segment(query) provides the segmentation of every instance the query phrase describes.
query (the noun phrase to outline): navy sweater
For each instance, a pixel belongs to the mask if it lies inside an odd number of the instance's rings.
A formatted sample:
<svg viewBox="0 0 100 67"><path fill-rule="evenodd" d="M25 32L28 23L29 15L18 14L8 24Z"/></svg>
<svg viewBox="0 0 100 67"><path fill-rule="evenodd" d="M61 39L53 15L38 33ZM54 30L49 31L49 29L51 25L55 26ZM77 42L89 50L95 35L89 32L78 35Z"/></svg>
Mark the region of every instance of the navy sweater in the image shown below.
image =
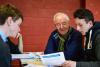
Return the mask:
<svg viewBox="0 0 100 67"><path fill-rule="evenodd" d="M65 41L64 48L64 52L63 50L65 58L67 60L77 60L77 61L81 59L82 55L82 37L81 33L76 30L72 28L72 32L70 32L70 33L67 40ZM58 35L57 34L57 30L56 30L52 32L48 40L48 42L46 48L44 52L44 54L47 54L59 52L58 49L59 44L58 46L59 43L59 38L57 37Z"/></svg>

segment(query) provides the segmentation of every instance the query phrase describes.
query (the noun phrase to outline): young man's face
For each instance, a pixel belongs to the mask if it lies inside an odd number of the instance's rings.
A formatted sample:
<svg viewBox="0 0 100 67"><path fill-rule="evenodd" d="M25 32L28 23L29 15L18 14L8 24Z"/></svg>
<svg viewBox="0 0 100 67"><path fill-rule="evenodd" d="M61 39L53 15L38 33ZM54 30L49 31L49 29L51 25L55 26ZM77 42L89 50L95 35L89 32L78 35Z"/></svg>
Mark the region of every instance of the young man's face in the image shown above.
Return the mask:
<svg viewBox="0 0 100 67"><path fill-rule="evenodd" d="M77 30L81 32L83 36L84 34L85 36L86 32L88 32L89 28L90 30L91 24L90 22L86 23L85 19L83 19L75 18L75 22L77 25Z"/></svg>
<svg viewBox="0 0 100 67"><path fill-rule="evenodd" d="M68 32L69 28L69 21L67 21L63 18L59 18L61 19L57 19L54 23L58 31L61 35L63 35Z"/></svg>
<svg viewBox="0 0 100 67"><path fill-rule="evenodd" d="M12 22L9 27L9 34L10 36L15 38L20 31L20 27L19 27L22 22L22 19L20 18L15 21L12 21Z"/></svg>

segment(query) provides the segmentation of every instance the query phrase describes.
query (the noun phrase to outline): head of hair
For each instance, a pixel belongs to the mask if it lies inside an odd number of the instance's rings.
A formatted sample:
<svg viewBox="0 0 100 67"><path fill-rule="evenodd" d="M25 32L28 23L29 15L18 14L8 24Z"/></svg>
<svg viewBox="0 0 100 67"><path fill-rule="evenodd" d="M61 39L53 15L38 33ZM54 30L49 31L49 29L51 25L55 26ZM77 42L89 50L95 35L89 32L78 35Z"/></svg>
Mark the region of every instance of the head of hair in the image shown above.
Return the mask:
<svg viewBox="0 0 100 67"><path fill-rule="evenodd" d="M0 25L3 25L8 17L12 17L13 21L15 21L20 18L23 20L23 17L21 13L17 8L10 4L3 4L5 5L0 5Z"/></svg>
<svg viewBox="0 0 100 67"><path fill-rule="evenodd" d="M71 20L70 19L67 14L66 14L62 12L59 12L55 14L53 18L54 22L55 21L60 17L63 18L67 21Z"/></svg>
<svg viewBox="0 0 100 67"><path fill-rule="evenodd" d="M87 22L92 21L93 24L94 20L94 17L92 12L88 9L80 8L81 9L77 9L74 13L74 18L85 19L86 23L89 23Z"/></svg>

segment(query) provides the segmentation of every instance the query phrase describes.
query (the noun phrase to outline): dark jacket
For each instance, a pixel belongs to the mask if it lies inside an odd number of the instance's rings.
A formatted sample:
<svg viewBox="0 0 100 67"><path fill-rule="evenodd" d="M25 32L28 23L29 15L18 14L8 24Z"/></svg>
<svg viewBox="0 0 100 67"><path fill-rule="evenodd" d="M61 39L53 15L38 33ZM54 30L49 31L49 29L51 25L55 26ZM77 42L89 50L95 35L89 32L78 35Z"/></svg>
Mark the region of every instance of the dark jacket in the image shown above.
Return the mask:
<svg viewBox="0 0 100 67"><path fill-rule="evenodd" d="M77 67L100 67L100 23L97 23L95 22L94 26L89 30L86 35L87 36L87 39L90 38L88 37L90 35L88 34L90 32L90 30L92 30L92 38L91 38L91 42L92 42L92 48L91 49L87 49L87 43L86 43L85 51L84 51L84 59L86 60L82 62L77 62ZM87 40L87 41L89 41Z"/></svg>
<svg viewBox="0 0 100 67"><path fill-rule="evenodd" d="M64 49L63 53L64 52L65 59L68 60L79 60L81 58L82 44L82 40L81 33L76 30L72 28L72 32L69 33L68 38L69 39L65 40ZM44 52L46 54L60 52L56 49L58 49L59 37L58 39L57 35L58 37L57 30L56 30L52 32L48 40L48 42L46 48Z"/></svg>
<svg viewBox="0 0 100 67"><path fill-rule="evenodd" d="M21 53L18 48L18 45L15 45L8 37L7 39L7 43L9 46L11 55L12 54L21 54Z"/></svg>
<svg viewBox="0 0 100 67"><path fill-rule="evenodd" d="M0 67L11 67L11 58L9 46L1 39L1 35L0 38Z"/></svg>

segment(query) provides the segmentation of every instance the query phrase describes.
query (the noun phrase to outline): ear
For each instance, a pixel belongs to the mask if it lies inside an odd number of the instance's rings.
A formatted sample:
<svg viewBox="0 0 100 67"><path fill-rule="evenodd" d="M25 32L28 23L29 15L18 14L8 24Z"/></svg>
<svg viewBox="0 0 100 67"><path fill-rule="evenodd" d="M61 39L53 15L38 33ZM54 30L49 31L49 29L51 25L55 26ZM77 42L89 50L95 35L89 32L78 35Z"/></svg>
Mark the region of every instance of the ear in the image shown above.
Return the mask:
<svg viewBox="0 0 100 67"><path fill-rule="evenodd" d="M90 21L88 22L89 26L90 27L94 26L93 25L92 21Z"/></svg>
<svg viewBox="0 0 100 67"><path fill-rule="evenodd" d="M13 17L8 17L6 21L7 25L11 25L13 23L12 18Z"/></svg>

